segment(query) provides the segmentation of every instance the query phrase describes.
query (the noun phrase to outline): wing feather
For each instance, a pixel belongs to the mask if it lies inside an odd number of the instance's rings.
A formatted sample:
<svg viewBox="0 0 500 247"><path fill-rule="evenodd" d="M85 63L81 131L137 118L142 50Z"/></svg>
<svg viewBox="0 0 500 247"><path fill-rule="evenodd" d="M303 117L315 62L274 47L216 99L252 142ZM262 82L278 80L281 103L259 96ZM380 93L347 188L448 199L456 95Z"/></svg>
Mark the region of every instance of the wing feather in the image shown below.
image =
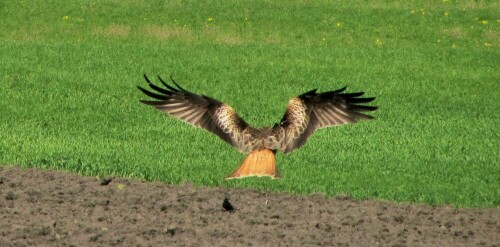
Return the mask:
<svg viewBox="0 0 500 247"><path fill-rule="evenodd" d="M374 106L360 105L363 103L368 103L373 101L375 97L360 98L365 92L343 93L346 89L346 87L336 90L317 94L316 90L312 90L290 100L286 111L279 125L274 127L273 132L276 136L280 136L275 147L286 153L288 153L304 145L309 137L318 129L326 127L335 126L351 123L355 123L361 120L373 119L373 116L362 113L376 110L378 107Z"/></svg>
<svg viewBox="0 0 500 247"><path fill-rule="evenodd" d="M206 130L213 133L236 148L243 152L247 152L251 149L247 143L253 142L248 138L253 138L252 132L253 128L246 123L229 105L207 96L193 93L183 88L170 77L171 81L175 86L171 86L160 77L157 77L165 88L160 87L152 83L146 75L143 76L151 89L150 91L138 86L141 91L148 96L157 100L141 100L140 102L154 107L189 124Z"/></svg>

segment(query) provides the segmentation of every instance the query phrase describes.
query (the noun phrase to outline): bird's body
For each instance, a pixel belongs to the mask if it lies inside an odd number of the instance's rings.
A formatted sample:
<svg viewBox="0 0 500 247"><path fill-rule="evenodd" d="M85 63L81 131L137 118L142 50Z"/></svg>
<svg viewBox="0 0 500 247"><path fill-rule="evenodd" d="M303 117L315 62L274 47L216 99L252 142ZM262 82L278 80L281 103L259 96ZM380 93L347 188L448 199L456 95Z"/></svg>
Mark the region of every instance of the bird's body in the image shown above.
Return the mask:
<svg viewBox="0 0 500 247"><path fill-rule="evenodd" d="M249 153L255 150L262 149L268 149L275 150L277 149L273 134L274 130L268 127L260 128L256 128L250 127L244 130L243 135L248 136L243 138L242 138L245 142L240 151L243 153Z"/></svg>
<svg viewBox="0 0 500 247"><path fill-rule="evenodd" d="M276 123L273 127L255 128L246 123L229 105L204 95L195 94L184 89L172 80L172 82L177 88L170 86L160 78L161 83L167 88L162 88L155 85L145 76L146 81L154 91L152 92L140 87L141 92L157 100L153 101L140 101L146 104L150 105L196 127L202 128L213 133L243 153L249 154L241 166L227 178L239 178L251 176L269 176L273 178L277 177L275 151L281 151L287 154L304 145L309 137L318 129L326 127L356 122L362 119L371 119L374 118L361 112L374 111L378 107L359 104L373 101L376 98L358 98L365 93L342 93L346 87L334 91L318 93L314 89L290 100L286 111L280 123Z"/></svg>

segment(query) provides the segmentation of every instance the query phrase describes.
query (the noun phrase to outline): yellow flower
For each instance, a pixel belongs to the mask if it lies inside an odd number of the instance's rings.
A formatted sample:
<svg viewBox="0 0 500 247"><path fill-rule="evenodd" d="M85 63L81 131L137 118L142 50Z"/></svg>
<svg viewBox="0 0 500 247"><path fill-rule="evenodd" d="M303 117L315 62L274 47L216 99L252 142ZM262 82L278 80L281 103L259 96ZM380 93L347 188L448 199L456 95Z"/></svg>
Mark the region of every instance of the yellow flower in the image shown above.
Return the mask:
<svg viewBox="0 0 500 247"><path fill-rule="evenodd" d="M340 22L336 22L336 27L341 27L342 23Z"/></svg>
<svg viewBox="0 0 500 247"><path fill-rule="evenodd" d="M480 23L484 25L487 25L488 24L488 20L481 20Z"/></svg>
<svg viewBox="0 0 500 247"><path fill-rule="evenodd" d="M451 48L453 48L453 49L457 47L456 44L452 44Z"/></svg>
<svg viewBox="0 0 500 247"><path fill-rule="evenodd" d="M214 18L212 17L208 17L207 21L210 22L214 20Z"/></svg>
<svg viewBox="0 0 500 247"><path fill-rule="evenodd" d="M449 14L450 13L446 12L443 14L447 17Z"/></svg>
<svg viewBox="0 0 500 247"><path fill-rule="evenodd" d="M68 20L69 18L69 16L63 16L63 20Z"/></svg>
<svg viewBox="0 0 500 247"><path fill-rule="evenodd" d="M377 38L376 40L375 38L375 45L379 47L383 44L381 40Z"/></svg>
<svg viewBox="0 0 500 247"><path fill-rule="evenodd" d="M126 186L125 184L120 183L117 185L117 189L119 190L123 190Z"/></svg>

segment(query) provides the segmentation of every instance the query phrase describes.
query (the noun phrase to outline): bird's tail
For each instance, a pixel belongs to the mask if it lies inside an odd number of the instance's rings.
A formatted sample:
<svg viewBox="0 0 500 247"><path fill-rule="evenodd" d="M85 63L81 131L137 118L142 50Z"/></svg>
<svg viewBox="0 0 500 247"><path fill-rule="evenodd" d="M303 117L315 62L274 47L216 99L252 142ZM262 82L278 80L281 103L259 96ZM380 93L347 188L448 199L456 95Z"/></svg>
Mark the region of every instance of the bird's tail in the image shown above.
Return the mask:
<svg viewBox="0 0 500 247"><path fill-rule="evenodd" d="M261 149L253 151L248 155L240 166L230 175L225 179L243 178L253 176L268 176L274 179L279 177L276 167L276 163L275 154L272 150L268 149Z"/></svg>

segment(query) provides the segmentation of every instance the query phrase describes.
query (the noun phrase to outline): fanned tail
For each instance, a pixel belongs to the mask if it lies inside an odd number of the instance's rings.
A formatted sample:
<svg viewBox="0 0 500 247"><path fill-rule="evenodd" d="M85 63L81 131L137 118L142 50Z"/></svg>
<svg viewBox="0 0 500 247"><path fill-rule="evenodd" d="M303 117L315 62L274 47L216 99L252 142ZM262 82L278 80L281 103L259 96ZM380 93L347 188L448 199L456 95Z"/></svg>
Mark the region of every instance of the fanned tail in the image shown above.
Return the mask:
<svg viewBox="0 0 500 247"><path fill-rule="evenodd" d="M264 176L268 176L274 179L279 177L276 168L276 163L275 154L272 150L268 149L261 149L253 151L248 155L240 166L230 175L225 179L232 179L249 177L253 176L257 176L259 177Z"/></svg>

